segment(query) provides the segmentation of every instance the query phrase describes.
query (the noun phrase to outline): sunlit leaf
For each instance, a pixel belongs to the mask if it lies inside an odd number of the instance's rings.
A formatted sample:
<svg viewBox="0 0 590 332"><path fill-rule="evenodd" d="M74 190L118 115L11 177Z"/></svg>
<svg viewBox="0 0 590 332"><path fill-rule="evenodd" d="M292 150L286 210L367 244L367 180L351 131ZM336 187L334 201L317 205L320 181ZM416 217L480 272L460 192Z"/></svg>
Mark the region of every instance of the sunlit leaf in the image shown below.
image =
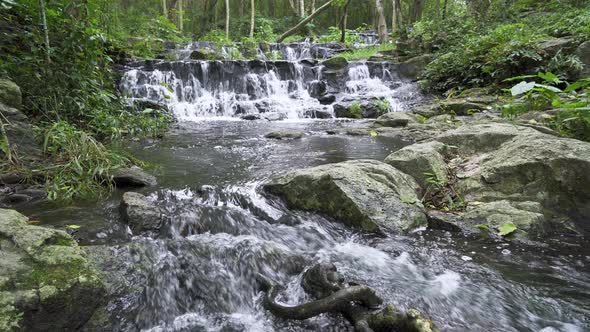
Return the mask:
<svg viewBox="0 0 590 332"><path fill-rule="evenodd" d="M514 224L510 222L504 224L499 227L498 228L499 232L498 233L499 236L506 236L511 234L517 230L517 226Z"/></svg>
<svg viewBox="0 0 590 332"><path fill-rule="evenodd" d="M511 88L511 92L512 96L516 96L524 94L530 91L535 88L536 84L537 83L531 82L526 82L524 81L520 83Z"/></svg>

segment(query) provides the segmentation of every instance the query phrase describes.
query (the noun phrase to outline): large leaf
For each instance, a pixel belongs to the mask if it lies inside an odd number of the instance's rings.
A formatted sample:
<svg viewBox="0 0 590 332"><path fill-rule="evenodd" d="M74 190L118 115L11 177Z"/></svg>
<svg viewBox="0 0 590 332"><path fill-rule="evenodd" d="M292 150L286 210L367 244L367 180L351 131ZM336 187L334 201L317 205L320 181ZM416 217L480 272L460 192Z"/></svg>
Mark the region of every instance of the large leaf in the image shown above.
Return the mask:
<svg viewBox="0 0 590 332"><path fill-rule="evenodd" d="M517 226L514 224L510 222L504 224L499 227L498 228L499 232L498 233L499 236L506 236L516 231L517 230Z"/></svg>
<svg viewBox="0 0 590 332"><path fill-rule="evenodd" d="M563 91L560 89L552 86L540 84L535 83L534 86L534 87L543 89L558 93L560 93Z"/></svg>
<svg viewBox="0 0 590 332"><path fill-rule="evenodd" d="M516 96L521 95L527 93L536 87L536 83L523 81L511 88L511 92L512 96Z"/></svg>
<svg viewBox="0 0 590 332"><path fill-rule="evenodd" d="M584 88L588 86L590 86L590 79L582 79L569 85L564 91L567 92L575 91L579 89Z"/></svg>

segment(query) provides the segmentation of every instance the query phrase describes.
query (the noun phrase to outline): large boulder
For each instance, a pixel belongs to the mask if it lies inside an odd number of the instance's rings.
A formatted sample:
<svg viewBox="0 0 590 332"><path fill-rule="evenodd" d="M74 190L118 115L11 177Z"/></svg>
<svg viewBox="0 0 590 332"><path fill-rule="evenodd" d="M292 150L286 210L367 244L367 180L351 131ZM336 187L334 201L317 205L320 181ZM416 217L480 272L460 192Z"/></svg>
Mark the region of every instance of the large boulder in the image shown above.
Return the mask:
<svg viewBox="0 0 590 332"><path fill-rule="evenodd" d="M22 96L20 88L13 82L9 80L4 79L0 79L0 103L12 108L20 109L22 105Z"/></svg>
<svg viewBox="0 0 590 332"><path fill-rule="evenodd" d="M415 106L412 110L412 112L428 118L444 114L449 114L461 116L467 116L493 109L492 105L497 101L497 97L486 95L470 95L470 96L446 99L442 100L435 100L425 104Z"/></svg>
<svg viewBox="0 0 590 332"><path fill-rule="evenodd" d="M482 160L480 173L483 189L475 190L468 193L475 198L485 199L492 197L513 197L518 196L520 200L532 201L541 203L545 209L558 213L563 213L581 222L579 226L586 229L590 229L590 224L586 222L590 217L590 144L573 139L559 138L547 135L538 135L534 136L519 136L503 145L498 150L491 153Z"/></svg>
<svg viewBox="0 0 590 332"><path fill-rule="evenodd" d="M0 210L0 330L5 331L15 330L17 326L24 331L78 331L91 317L97 308L105 303L106 291L100 277L94 268L88 261L83 251L71 237L65 232L42 227L29 225L26 217L13 210Z"/></svg>
<svg viewBox="0 0 590 332"><path fill-rule="evenodd" d="M139 193L133 192L125 192L120 205L120 212L124 222L130 225L132 231L136 234L147 232L157 231L161 228L162 218L162 212L155 202L151 200L147 197Z"/></svg>
<svg viewBox="0 0 590 332"><path fill-rule="evenodd" d="M153 176L147 173L137 166L133 166L128 168L120 168L115 170L111 172L112 179L117 187L136 187L153 186L157 184L156 178Z"/></svg>
<svg viewBox="0 0 590 332"><path fill-rule="evenodd" d="M224 57L212 48L208 48L204 47L206 48L202 48L192 51L190 55L190 59L195 60L224 60Z"/></svg>
<svg viewBox="0 0 590 332"><path fill-rule="evenodd" d="M428 187L428 178L433 177L446 182L447 176L447 165L445 161L444 155L449 148L441 142L432 141L427 143L410 145L399 150L388 156L385 160L386 163L407 174L411 175L424 190Z"/></svg>
<svg viewBox="0 0 590 332"><path fill-rule="evenodd" d="M413 57L399 64L399 74L403 77L413 80L417 80L424 70L429 63L433 60L433 56L429 54L426 54L414 57Z"/></svg>
<svg viewBox="0 0 590 332"><path fill-rule="evenodd" d="M289 207L304 210L321 212L349 226L371 232L381 233L387 231L405 232L422 225L426 225L426 216L417 194L420 188L413 178L382 162L371 160L356 160L334 164L330 164L297 171L281 177L276 178L264 185L265 192L281 197Z"/></svg>

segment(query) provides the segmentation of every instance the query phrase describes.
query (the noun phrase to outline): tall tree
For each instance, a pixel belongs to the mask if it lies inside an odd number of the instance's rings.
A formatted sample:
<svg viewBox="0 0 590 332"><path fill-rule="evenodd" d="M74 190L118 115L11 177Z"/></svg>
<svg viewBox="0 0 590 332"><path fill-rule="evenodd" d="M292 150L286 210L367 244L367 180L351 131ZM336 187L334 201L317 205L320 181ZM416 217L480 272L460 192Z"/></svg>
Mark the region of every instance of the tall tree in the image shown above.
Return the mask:
<svg viewBox="0 0 590 332"><path fill-rule="evenodd" d="M225 32L226 38L229 38L229 33L230 15L230 2L229 0L225 0L225 7L226 11L225 20Z"/></svg>
<svg viewBox="0 0 590 332"><path fill-rule="evenodd" d="M167 18L168 16L167 4L167 0L161 0L162 6L163 16Z"/></svg>
<svg viewBox="0 0 590 332"><path fill-rule="evenodd" d="M349 7L351 0L347 0L343 8L343 13L340 20L341 33L341 37L340 42L345 44L346 40L346 36L348 7Z"/></svg>
<svg viewBox="0 0 590 332"><path fill-rule="evenodd" d="M299 14L301 18L304 18L305 16L305 1L303 0L299 0Z"/></svg>
<svg viewBox="0 0 590 332"><path fill-rule="evenodd" d="M183 11L184 9L183 4L183 0L178 0L178 14L179 26L178 26L180 31L183 31L183 24L184 26L183 17Z"/></svg>
<svg viewBox="0 0 590 332"><path fill-rule="evenodd" d="M50 51L50 45L48 27L46 16L46 12L44 2L43 0L39 0L39 6L41 14L43 31L44 33L44 37L46 62L51 62Z"/></svg>
<svg viewBox="0 0 590 332"><path fill-rule="evenodd" d="M378 23L377 27L378 27L379 42L382 43L387 43L388 41L388 37L387 24L386 22L384 9L383 0L375 0L377 13L378 17Z"/></svg>
<svg viewBox="0 0 590 332"><path fill-rule="evenodd" d="M250 38L253 38L254 34L255 18L255 0L251 0L251 11L250 26L250 30L249 34Z"/></svg>

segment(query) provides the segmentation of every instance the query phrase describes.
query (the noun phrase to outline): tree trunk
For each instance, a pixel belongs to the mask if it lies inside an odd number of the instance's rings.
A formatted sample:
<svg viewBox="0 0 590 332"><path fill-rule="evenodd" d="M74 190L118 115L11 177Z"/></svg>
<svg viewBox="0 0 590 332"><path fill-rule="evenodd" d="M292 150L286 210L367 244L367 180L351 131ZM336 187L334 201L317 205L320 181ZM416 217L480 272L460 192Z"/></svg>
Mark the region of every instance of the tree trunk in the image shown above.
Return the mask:
<svg viewBox="0 0 590 332"><path fill-rule="evenodd" d="M379 41L381 44L389 42L388 41L388 36L387 25L384 12L383 0L376 0L376 6L378 17L378 27Z"/></svg>
<svg viewBox="0 0 590 332"><path fill-rule="evenodd" d="M43 0L39 0L39 5L41 13L42 20L42 24L44 35L45 50L46 62L49 63L51 62L50 51L50 45L48 27L47 23L45 7L44 2Z"/></svg>
<svg viewBox="0 0 590 332"><path fill-rule="evenodd" d="M392 0L392 32L395 36L396 35L399 33L398 18L398 13L396 0Z"/></svg>
<svg viewBox="0 0 590 332"><path fill-rule="evenodd" d="M179 0L178 3L178 13L179 25L179 29L182 33L183 30L183 24L184 26L183 18L183 0Z"/></svg>
<svg viewBox="0 0 590 332"><path fill-rule="evenodd" d="M226 13L225 28L225 32L226 38L229 38L229 31L230 17L230 13L229 0L225 0Z"/></svg>
<svg viewBox="0 0 590 332"><path fill-rule="evenodd" d="M347 18L349 3L350 5L351 0L347 0L343 9L343 13L340 21L341 33L341 37L340 42L345 44L346 40Z"/></svg>
<svg viewBox="0 0 590 332"><path fill-rule="evenodd" d="M249 35L251 39L252 38L254 37L255 17L255 0L251 0L251 14L250 27L250 31Z"/></svg>
<svg viewBox="0 0 590 332"><path fill-rule="evenodd" d="M435 9L436 19L437 21L440 20L440 0L435 0Z"/></svg>
<svg viewBox="0 0 590 332"><path fill-rule="evenodd" d="M305 1L303 0L299 0L299 14L301 18L304 18L305 16Z"/></svg>
<svg viewBox="0 0 590 332"><path fill-rule="evenodd" d="M168 17L167 0L162 0L161 3L162 1L162 6L163 16L167 18L168 18Z"/></svg>
<svg viewBox="0 0 590 332"><path fill-rule="evenodd" d="M278 38L277 42L280 43L286 38L294 34L300 29L306 25L306 24L312 20L318 15L325 10L330 7L330 6L334 0L328 0L325 4L320 7L313 13L309 16L301 21L294 27L290 29L284 33Z"/></svg>
<svg viewBox="0 0 590 332"><path fill-rule="evenodd" d="M447 10L448 0L444 0L443 7L442 15L442 19L445 20L446 18Z"/></svg>

